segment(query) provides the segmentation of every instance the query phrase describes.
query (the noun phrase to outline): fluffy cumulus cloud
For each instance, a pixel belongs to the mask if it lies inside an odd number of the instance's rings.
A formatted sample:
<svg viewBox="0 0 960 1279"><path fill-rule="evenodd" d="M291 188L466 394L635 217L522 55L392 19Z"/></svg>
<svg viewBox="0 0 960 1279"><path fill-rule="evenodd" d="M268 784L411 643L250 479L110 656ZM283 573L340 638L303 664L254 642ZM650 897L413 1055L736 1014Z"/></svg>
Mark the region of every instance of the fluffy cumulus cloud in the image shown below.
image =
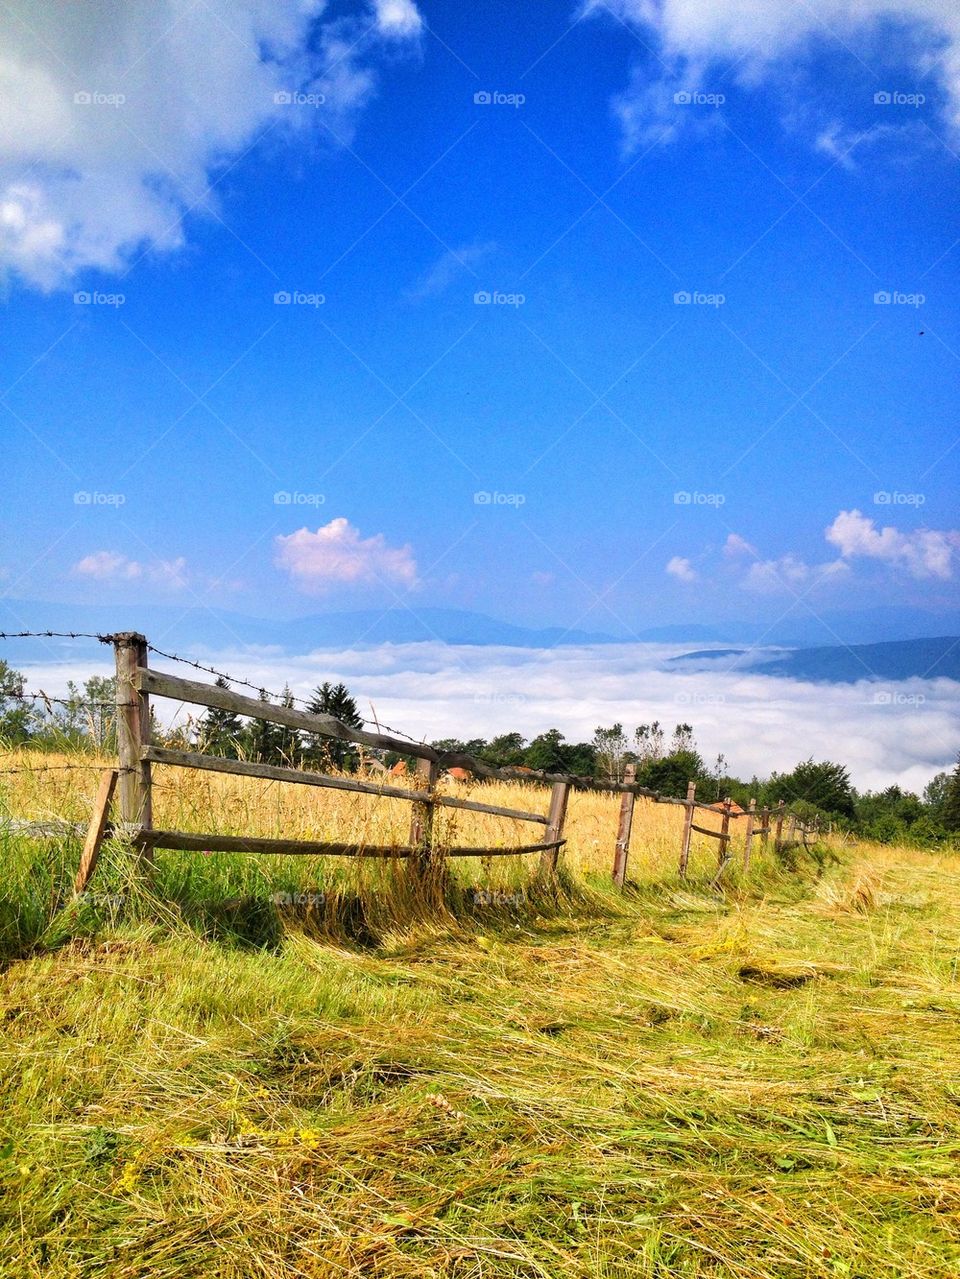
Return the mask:
<svg viewBox="0 0 960 1279"><path fill-rule="evenodd" d="M775 78L795 83L794 71L806 54L814 54L820 46L851 49L867 63L880 61L873 56L883 40L888 55L894 40L898 55L915 77L932 77L942 87L949 127L960 132L960 8L954 0L821 0L808 4L789 0L665 0L585 0L584 11L608 18L612 15L635 29L657 58L635 66L629 88L616 103L628 148L674 137L691 116L675 110L674 94L715 91L732 83L750 87ZM843 130L837 123L824 125L820 149L829 149L822 139L837 138ZM887 121L877 121L877 129L886 129Z"/></svg>
<svg viewBox="0 0 960 1279"><path fill-rule="evenodd" d="M83 557L72 567L72 575L84 579L116 583L142 580L158 586L176 590L186 587L189 581L185 557L178 557L172 560L157 560L145 564L114 551L100 550Z"/></svg>
<svg viewBox="0 0 960 1279"><path fill-rule="evenodd" d="M689 559L681 556L674 556L666 564L665 571L670 575L685 583L691 583L697 580L697 574Z"/></svg>
<svg viewBox="0 0 960 1279"><path fill-rule="evenodd" d="M391 585L411 588L417 585L417 567L411 546L391 547L381 533L365 538L345 517L338 517L314 531L304 528L288 535L280 535L275 540L275 564L288 573L298 588L309 593L319 593L338 586Z"/></svg>
<svg viewBox="0 0 960 1279"><path fill-rule="evenodd" d="M724 544L724 556L734 559L741 557L752 557L756 558L760 555L755 547L743 537L735 532L730 532Z"/></svg>
<svg viewBox="0 0 960 1279"><path fill-rule="evenodd" d="M776 559L756 561L750 565L743 579L745 589L766 593L795 593L802 588L806 590L848 572L848 565L841 559L813 565L806 563L799 555L787 554Z"/></svg>
<svg viewBox="0 0 960 1279"><path fill-rule="evenodd" d="M826 531L826 538L846 558L866 558L880 561L905 570L914 578L934 578L945 580L952 578L955 558L960 554L960 531L921 529L904 532L892 526L877 527L875 521L855 509L850 511L841 511Z"/></svg>
<svg viewBox="0 0 960 1279"><path fill-rule="evenodd" d="M386 47L416 39L422 22L413 0L380 0L349 15L327 18L324 0L133 0L124 3L12 0L0 7L0 268L46 290L61 285L86 268L117 272L147 248L169 251L184 243L186 214L216 213L215 176L264 135L318 127L321 120L342 136L376 87L376 62Z"/></svg>

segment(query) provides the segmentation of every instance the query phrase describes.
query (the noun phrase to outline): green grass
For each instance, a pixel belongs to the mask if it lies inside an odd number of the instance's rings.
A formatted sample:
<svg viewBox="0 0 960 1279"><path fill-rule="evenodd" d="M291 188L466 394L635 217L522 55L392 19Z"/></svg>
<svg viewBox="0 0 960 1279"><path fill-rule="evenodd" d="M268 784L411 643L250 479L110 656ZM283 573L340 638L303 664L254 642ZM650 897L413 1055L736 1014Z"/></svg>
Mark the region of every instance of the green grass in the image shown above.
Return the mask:
<svg viewBox="0 0 960 1279"><path fill-rule="evenodd" d="M444 892L423 903L397 869L326 868L323 908L276 911L268 896L305 889L317 868L257 859L161 855L155 895L136 886L121 848L108 849L95 897L76 910L61 899L76 848L7 842L0 920L0 1276L86 1279L341 1276L427 1277L686 1276L955 1276L960 1274L960 857L874 849L861 859L787 872L765 864L720 902L702 883L643 885L619 899L597 876L529 893L529 863L497 872L494 899L474 898L460 866Z"/></svg>

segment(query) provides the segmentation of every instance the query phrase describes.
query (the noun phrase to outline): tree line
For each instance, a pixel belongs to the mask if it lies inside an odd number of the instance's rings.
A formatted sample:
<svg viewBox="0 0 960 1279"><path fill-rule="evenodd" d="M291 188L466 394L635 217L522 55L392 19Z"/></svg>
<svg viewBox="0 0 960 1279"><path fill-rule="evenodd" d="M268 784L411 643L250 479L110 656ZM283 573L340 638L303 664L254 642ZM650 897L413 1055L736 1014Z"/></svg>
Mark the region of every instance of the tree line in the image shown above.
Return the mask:
<svg viewBox="0 0 960 1279"><path fill-rule="evenodd" d="M744 779L732 775L722 754L707 762L699 750L691 724L677 723L670 732L657 720L627 732L621 723L596 729L590 741L570 742L559 729L551 728L529 740L516 731L486 739L440 739L430 743L436 750L466 753L494 767L518 767L620 781L628 764L634 766L637 783L664 795L683 796L689 782L696 782L698 798L714 803L728 796L744 808L752 797L760 808L783 801L802 816L819 816L879 842L904 842L929 845L960 835L960 759L952 772L939 772L918 796L895 785L878 792L857 792L843 763L807 759L788 772ZM386 767L412 759L396 752L375 751L212 707L201 717L166 731L152 716L153 741L171 747L260 762L351 773L375 760ZM80 686L71 682L63 699L24 698L24 677L0 659L0 743L49 749L86 748L110 752L116 749L114 718L115 679L93 676ZM324 682L315 688L306 706L311 713L329 715L356 729L364 726L356 701L344 684ZM280 703L293 708L295 698L286 685ZM228 688L227 680L217 678L217 687Z"/></svg>

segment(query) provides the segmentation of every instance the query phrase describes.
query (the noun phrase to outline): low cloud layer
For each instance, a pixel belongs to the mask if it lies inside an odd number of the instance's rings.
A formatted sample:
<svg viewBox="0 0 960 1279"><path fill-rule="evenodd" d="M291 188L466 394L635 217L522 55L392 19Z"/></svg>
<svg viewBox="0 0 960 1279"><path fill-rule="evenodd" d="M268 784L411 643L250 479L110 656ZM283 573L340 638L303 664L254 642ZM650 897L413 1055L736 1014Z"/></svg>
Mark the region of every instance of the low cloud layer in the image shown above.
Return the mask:
<svg viewBox="0 0 960 1279"><path fill-rule="evenodd" d="M376 90L376 66L387 48L417 39L422 21L413 0L382 0L327 21L324 0L208 0L196 5L177 0L126 0L121 4L77 4L69 0L12 0L0 7L0 95L4 121L0 134L0 269L44 290L59 287L87 268L119 272L146 249L169 250L184 244L187 213L217 215L216 199L209 189L217 170L239 159L260 137L307 130L319 136L348 135L357 115Z"/></svg>
<svg viewBox="0 0 960 1279"><path fill-rule="evenodd" d="M411 546L390 547L381 533L366 538L342 516L312 532L305 527L289 535L280 535L275 540L275 564L287 573L297 588L311 594L321 593L337 586L390 585L411 588L417 584L417 568Z"/></svg>
<svg viewBox="0 0 960 1279"><path fill-rule="evenodd" d="M307 695L321 680L344 681L357 698L362 716L395 726L418 738L489 736L515 729L529 738L550 727L559 727L570 740L590 739L596 726L622 722L629 732L635 725L657 719L670 728L677 722L693 723L700 749L709 762L722 751L734 773L747 778L790 769L805 757L842 761L860 789L899 785L919 792L936 772L952 767L960 747L960 725L955 717L957 684L947 680L915 680L830 686L733 671L685 672L662 670L665 660L685 650L663 645L603 645L541 650L425 644L383 646L364 651L326 651L290 658L244 650L203 654L201 660L275 690L288 681L298 697ZM31 687L57 693L69 678L86 678L95 668L71 664L22 666ZM165 721L174 704L154 699L158 715Z"/></svg>

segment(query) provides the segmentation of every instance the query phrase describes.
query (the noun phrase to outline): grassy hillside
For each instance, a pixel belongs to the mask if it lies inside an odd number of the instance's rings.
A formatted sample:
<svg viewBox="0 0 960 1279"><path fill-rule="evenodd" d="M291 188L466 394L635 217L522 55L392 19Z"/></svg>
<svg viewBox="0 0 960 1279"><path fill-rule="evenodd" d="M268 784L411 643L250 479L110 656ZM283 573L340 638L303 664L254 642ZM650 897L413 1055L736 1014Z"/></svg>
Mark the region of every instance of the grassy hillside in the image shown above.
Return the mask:
<svg viewBox="0 0 960 1279"><path fill-rule="evenodd" d="M441 897L420 901L400 869L302 860L159 854L154 892L137 885L122 847L109 848L89 899L74 907L61 899L79 844L4 836L0 1002L0 1276L292 1279L296 1276L480 1277L631 1276L954 1276L960 1273L960 911L960 856L895 849L826 850L791 869L760 858L748 883L734 873L723 901L708 892L711 850L698 848L689 885L674 879L678 812L639 805L630 891L621 898L606 887L617 808L607 796L574 797L567 873L561 885L530 891L530 863L458 864ZM322 831L332 822L405 826L405 806L330 795L302 797L241 782L205 795L170 772L158 777L172 813L193 828ZM8 786L0 801L19 817L83 816L95 774L37 774ZM314 893L298 906L270 899Z"/></svg>

